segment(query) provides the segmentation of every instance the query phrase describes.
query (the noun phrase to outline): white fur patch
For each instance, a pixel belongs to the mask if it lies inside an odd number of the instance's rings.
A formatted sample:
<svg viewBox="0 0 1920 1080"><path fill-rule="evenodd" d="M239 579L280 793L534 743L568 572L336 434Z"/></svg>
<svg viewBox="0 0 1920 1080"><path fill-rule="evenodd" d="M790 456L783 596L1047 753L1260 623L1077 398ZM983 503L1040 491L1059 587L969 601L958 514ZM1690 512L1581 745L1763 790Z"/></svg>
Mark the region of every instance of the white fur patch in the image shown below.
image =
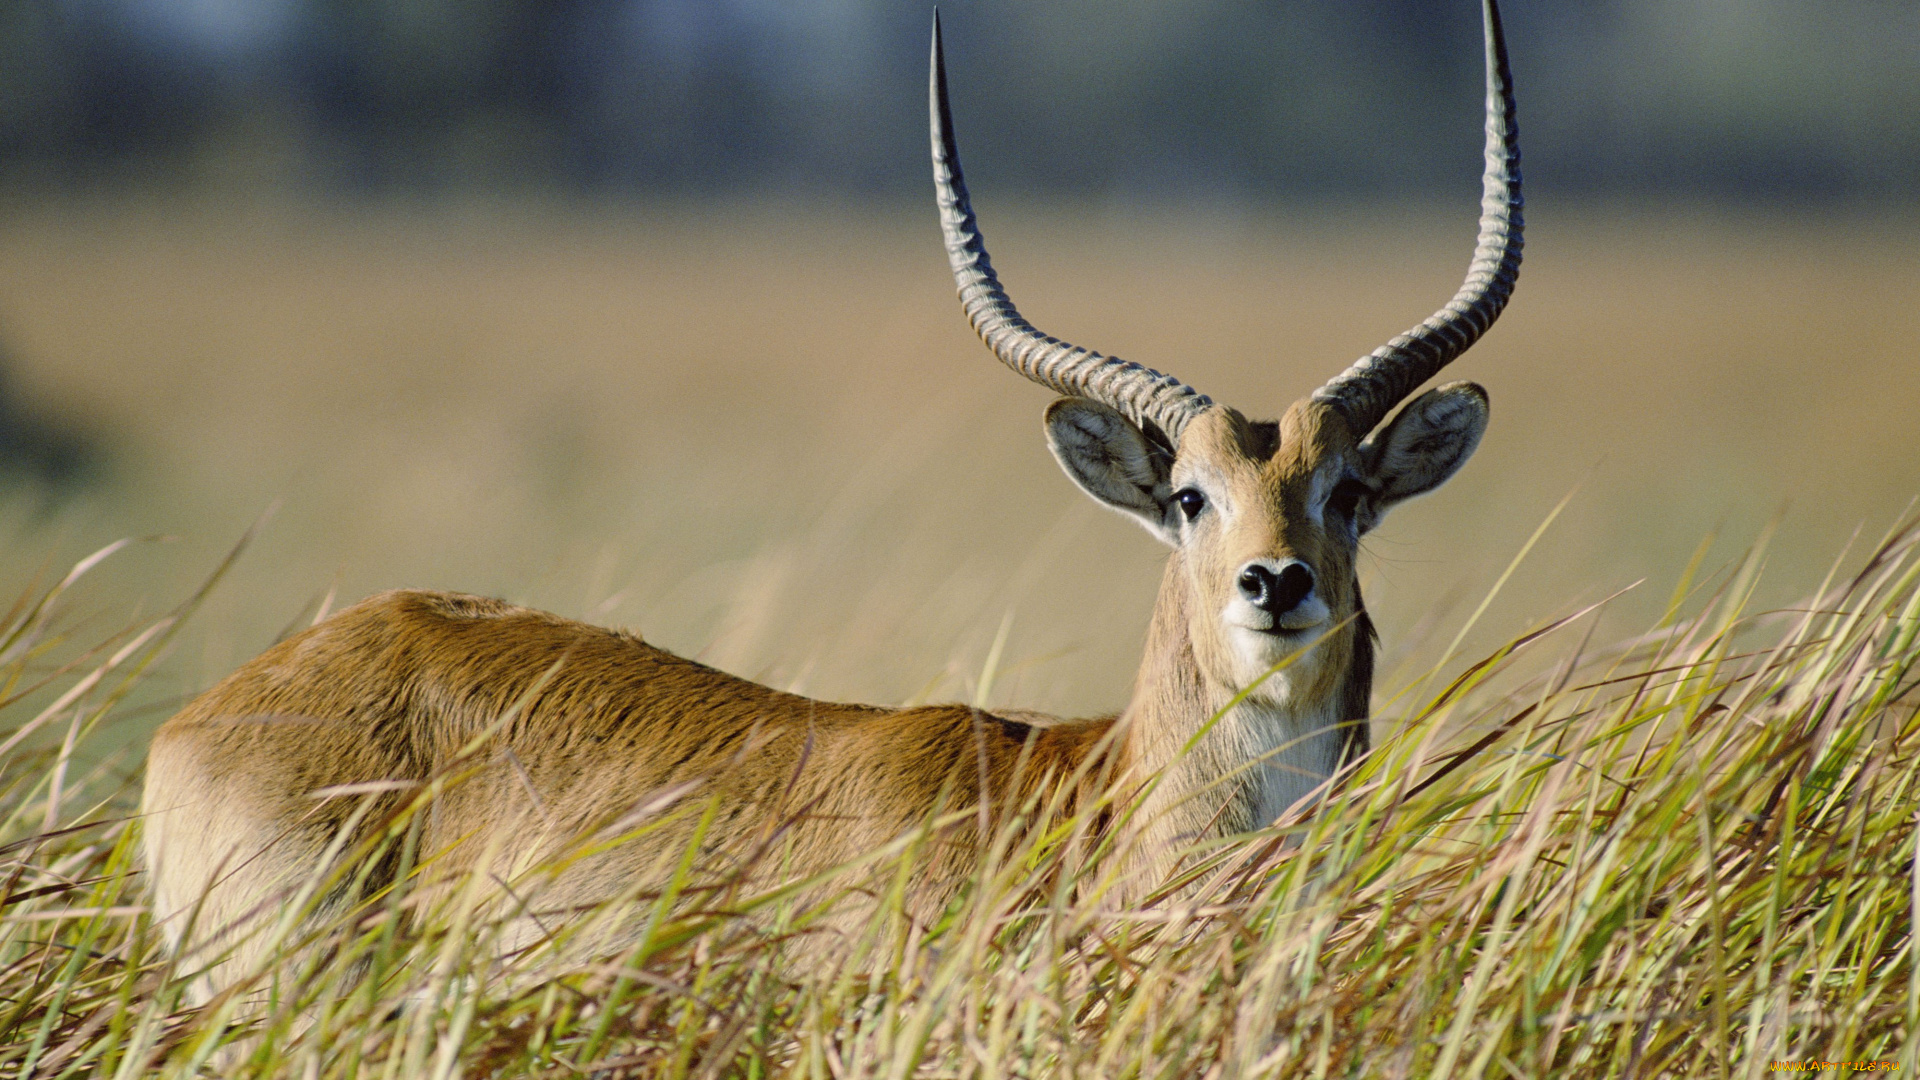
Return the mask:
<svg viewBox="0 0 1920 1080"><path fill-rule="evenodd" d="M1221 720L1217 730L1247 762L1259 762L1251 767L1252 825L1263 828L1317 789L1338 769L1343 737L1336 700L1300 710L1283 701L1269 702L1251 696Z"/></svg>

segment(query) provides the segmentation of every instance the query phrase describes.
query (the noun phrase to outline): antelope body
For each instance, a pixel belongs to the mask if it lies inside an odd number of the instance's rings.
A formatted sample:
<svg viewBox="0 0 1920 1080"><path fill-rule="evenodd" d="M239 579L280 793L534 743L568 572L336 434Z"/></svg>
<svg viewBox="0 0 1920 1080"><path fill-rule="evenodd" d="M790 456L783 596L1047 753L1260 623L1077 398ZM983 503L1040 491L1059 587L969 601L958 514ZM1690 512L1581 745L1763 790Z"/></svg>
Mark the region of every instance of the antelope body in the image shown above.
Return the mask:
<svg viewBox="0 0 1920 1080"><path fill-rule="evenodd" d="M695 834L713 860L748 860L780 822L786 876L832 867L882 847L946 811L978 810L983 819L1038 795L1068 809L1117 790L1143 792L1141 804L1110 827L1128 830L1123 896L1144 896L1194 842L1256 829L1323 792L1345 762L1367 750L1373 643L1354 569L1358 542L1390 505L1438 486L1473 453L1489 416L1485 392L1466 382L1427 391L1376 431L1391 409L1476 340L1503 309L1519 268L1521 219L1514 109L1497 11L1484 0L1488 104L1482 230L1465 285L1445 308L1290 407L1278 422L1255 422L1165 375L1042 335L1020 317L992 270L964 185L953 139L937 18L930 75L933 162L941 220L961 299L974 328L1005 364L1064 395L1046 410L1048 444L1067 474L1092 498L1132 516L1172 548L1131 698L1120 715L1078 721L949 705L896 709L815 701L746 681L647 645L638 637L476 597L411 590L377 595L266 651L191 703L155 735L145 783L146 851L158 919L177 947L229 948L204 987L215 990L261 959L244 927L276 913L327 860L430 780L469 760L468 776L436 793L418 842L445 869L510 875L623 820L664 792L699 790L715 807L705 826L693 815L570 863L542 888L538 907L560 912L662 882ZM917 913L937 913L974 872L987 830L946 828L922 865L908 901Z"/></svg>

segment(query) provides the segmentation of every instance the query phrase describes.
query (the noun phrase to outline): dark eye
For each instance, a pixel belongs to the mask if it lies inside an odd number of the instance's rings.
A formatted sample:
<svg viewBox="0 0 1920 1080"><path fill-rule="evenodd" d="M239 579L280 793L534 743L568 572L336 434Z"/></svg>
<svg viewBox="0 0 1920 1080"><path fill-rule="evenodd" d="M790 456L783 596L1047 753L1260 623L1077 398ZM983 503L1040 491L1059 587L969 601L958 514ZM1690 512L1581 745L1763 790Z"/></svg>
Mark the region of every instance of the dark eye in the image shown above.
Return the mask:
<svg viewBox="0 0 1920 1080"><path fill-rule="evenodd" d="M1326 507L1328 512L1346 519L1352 519L1359 503L1362 499L1371 495L1373 490L1359 480L1347 479L1338 483L1327 499Z"/></svg>
<svg viewBox="0 0 1920 1080"><path fill-rule="evenodd" d="M1187 520L1191 521L1197 518L1206 505L1205 496L1195 488L1185 488L1175 494L1174 498Z"/></svg>

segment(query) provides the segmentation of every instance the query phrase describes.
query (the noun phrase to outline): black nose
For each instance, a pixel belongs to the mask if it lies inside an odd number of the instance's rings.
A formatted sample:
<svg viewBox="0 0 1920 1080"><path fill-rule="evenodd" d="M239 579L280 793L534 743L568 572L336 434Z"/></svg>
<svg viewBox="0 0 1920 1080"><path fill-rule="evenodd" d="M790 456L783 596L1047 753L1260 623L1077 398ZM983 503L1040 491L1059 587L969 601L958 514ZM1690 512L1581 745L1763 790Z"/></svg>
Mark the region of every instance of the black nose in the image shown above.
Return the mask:
<svg viewBox="0 0 1920 1080"><path fill-rule="evenodd" d="M1314 581L1312 571L1303 562L1291 561L1277 571L1267 562L1253 562L1244 567L1238 579L1238 587L1249 603L1273 615L1281 615L1293 609L1312 591Z"/></svg>

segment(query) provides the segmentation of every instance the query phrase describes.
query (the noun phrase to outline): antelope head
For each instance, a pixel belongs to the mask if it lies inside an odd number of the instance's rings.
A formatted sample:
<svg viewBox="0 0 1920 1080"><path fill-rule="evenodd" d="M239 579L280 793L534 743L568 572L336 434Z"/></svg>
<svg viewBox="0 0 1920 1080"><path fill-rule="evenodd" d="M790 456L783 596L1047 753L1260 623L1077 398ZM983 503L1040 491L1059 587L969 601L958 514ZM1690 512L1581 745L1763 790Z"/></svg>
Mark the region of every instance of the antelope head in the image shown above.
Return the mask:
<svg viewBox="0 0 1920 1080"><path fill-rule="evenodd" d="M994 354L1017 372L1064 395L1045 412L1048 444L1070 478L1096 501L1134 517L1172 551L1130 716L1147 712L1205 718L1251 686L1240 711L1255 714L1225 736L1225 757L1278 753L1298 778L1257 783L1243 824L1256 825L1336 771L1343 755L1366 749L1367 702L1371 681L1371 634L1355 571L1359 541L1394 504L1438 487L1474 452L1488 421L1488 396L1477 384L1458 382L1428 390L1382 425L1396 405L1475 342L1504 308L1518 273L1522 225L1515 110L1495 0L1484 0L1487 114L1480 236L1463 287L1437 314L1361 359L1271 422L1254 421L1168 375L1045 335L1022 318L993 271L963 180L952 127L937 14L930 77L932 145L937 196L950 262L969 321Z"/></svg>
<svg viewBox="0 0 1920 1080"><path fill-rule="evenodd" d="M1187 425L1175 455L1160 453L1144 430L1110 406L1083 399L1061 399L1047 411L1050 447L1071 478L1096 500L1134 516L1173 549L1165 588L1179 591L1184 633L1201 676L1230 694L1259 682L1251 696L1278 705L1323 701L1342 690L1356 640L1367 633L1355 566L1359 540L1392 504L1436 487L1455 472L1476 447L1489 416L1486 395L1477 385L1462 382L1429 392L1373 438L1361 439L1338 411L1311 399L1293 405L1279 422L1252 422L1230 407L1214 405ZM1340 639L1330 647L1308 648L1336 630ZM1272 678L1262 678L1296 653L1299 657Z"/></svg>

